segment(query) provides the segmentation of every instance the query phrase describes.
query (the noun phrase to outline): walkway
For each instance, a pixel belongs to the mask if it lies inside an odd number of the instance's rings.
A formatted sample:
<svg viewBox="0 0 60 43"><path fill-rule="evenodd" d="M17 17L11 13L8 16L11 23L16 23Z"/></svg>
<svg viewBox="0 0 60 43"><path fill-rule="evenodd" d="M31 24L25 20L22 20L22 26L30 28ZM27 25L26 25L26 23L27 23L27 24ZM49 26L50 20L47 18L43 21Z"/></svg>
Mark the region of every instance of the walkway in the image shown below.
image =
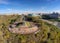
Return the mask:
<svg viewBox="0 0 60 43"><path fill-rule="evenodd" d="M60 22L54 22L42 19L41 20L53 25L58 26L56 27L60 28Z"/></svg>

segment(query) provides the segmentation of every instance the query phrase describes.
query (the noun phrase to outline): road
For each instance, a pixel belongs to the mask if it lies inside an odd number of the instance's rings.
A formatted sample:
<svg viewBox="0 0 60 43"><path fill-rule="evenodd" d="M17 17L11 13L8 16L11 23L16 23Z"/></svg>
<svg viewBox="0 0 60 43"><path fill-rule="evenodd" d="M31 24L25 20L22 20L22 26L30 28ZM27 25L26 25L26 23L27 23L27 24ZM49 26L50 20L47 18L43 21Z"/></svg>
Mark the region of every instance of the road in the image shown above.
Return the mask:
<svg viewBox="0 0 60 43"><path fill-rule="evenodd" d="M60 22L58 22L56 26L59 28L60 28Z"/></svg>
<svg viewBox="0 0 60 43"><path fill-rule="evenodd" d="M54 22L42 19L41 20L53 25L58 26L56 27L60 28L60 22L55 22L57 21Z"/></svg>

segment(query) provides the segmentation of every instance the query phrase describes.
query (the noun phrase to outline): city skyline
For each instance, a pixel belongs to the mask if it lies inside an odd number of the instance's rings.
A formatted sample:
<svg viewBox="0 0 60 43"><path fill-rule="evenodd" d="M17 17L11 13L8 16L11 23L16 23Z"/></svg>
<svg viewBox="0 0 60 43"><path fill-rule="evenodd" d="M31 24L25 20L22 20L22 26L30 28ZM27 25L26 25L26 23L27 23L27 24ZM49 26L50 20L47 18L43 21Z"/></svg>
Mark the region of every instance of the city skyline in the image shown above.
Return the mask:
<svg viewBox="0 0 60 43"><path fill-rule="evenodd" d="M0 13L19 13L32 12L36 12L34 13L39 12L47 12L45 13L52 12L60 12L60 0L0 0Z"/></svg>

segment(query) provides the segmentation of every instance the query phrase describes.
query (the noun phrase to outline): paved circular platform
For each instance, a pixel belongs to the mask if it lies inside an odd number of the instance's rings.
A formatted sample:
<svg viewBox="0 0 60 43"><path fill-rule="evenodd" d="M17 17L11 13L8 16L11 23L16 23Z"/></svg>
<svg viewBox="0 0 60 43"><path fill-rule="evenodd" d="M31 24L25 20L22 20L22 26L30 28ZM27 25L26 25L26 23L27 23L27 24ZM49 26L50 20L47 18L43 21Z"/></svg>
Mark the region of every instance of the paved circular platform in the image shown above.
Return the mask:
<svg viewBox="0 0 60 43"><path fill-rule="evenodd" d="M28 34L36 32L38 29L38 27L36 26L34 26L30 28L25 26L21 26L20 28L9 28L9 31L13 33L24 34Z"/></svg>

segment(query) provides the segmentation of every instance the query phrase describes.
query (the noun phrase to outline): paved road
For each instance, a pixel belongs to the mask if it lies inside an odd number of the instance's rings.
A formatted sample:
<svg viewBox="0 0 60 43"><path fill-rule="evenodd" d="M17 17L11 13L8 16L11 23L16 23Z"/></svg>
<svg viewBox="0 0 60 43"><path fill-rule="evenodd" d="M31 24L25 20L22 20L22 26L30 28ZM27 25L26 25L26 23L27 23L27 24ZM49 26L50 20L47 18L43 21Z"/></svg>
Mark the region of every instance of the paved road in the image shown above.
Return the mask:
<svg viewBox="0 0 60 43"><path fill-rule="evenodd" d="M41 20L53 25L58 26L56 27L60 28L60 22L54 22L42 19Z"/></svg>
<svg viewBox="0 0 60 43"><path fill-rule="evenodd" d="M60 28L60 22L58 22L56 26L59 28Z"/></svg>

